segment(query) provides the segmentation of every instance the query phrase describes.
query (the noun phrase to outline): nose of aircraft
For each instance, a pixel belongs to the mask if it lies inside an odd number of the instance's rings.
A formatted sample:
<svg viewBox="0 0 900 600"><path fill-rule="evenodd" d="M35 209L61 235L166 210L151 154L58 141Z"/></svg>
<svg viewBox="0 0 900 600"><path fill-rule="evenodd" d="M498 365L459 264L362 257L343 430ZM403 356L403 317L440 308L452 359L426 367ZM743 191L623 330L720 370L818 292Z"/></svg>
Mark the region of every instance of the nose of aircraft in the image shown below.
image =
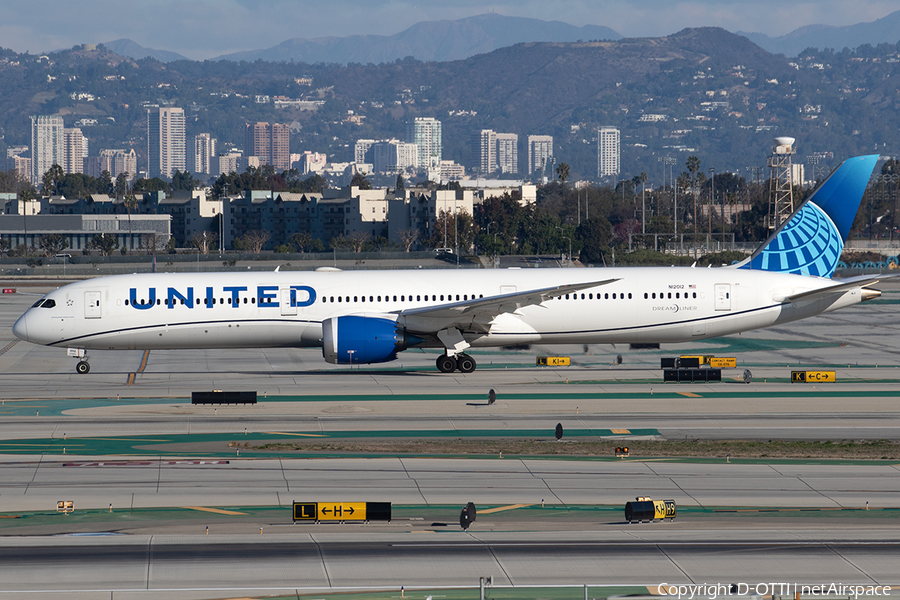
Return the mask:
<svg viewBox="0 0 900 600"><path fill-rule="evenodd" d="M15 336L24 341L28 341L28 328L27 323L31 310L20 316L13 326L12 330Z"/></svg>

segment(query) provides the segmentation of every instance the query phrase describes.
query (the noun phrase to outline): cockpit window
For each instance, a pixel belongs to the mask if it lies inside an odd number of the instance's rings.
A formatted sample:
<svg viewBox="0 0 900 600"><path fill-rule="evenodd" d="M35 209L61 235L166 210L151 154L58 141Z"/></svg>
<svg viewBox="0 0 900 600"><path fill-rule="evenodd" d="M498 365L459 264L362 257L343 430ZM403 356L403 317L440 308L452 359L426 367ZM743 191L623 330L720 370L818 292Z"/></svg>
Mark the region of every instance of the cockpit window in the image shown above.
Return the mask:
<svg viewBox="0 0 900 600"><path fill-rule="evenodd" d="M33 304L31 308L39 308L37 307L46 308L54 308L56 304L53 299L42 298Z"/></svg>

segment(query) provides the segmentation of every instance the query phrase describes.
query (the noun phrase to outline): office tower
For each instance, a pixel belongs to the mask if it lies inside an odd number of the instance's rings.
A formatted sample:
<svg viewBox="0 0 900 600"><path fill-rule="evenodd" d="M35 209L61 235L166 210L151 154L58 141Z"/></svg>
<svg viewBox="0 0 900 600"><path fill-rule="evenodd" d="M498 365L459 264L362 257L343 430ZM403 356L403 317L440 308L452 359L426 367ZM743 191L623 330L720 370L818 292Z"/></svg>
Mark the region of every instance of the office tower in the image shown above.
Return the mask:
<svg viewBox="0 0 900 600"><path fill-rule="evenodd" d="M602 127L598 129L598 178L610 176L617 176L620 172L620 131L614 127Z"/></svg>
<svg viewBox="0 0 900 600"><path fill-rule="evenodd" d="M195 173L211 174L211 159L217 155L217 139L212 137L210 133L201 133L193 137L193 140L191 160L189 165L192 172Z"/></svg>
<svg viewBox="0 0 900 600"><path fill-rule="evenodd" d="M528 174L531 175L539 171L543 174L546 167L551 164L553 156L553 137L545 135L532 135L528 137Z"/></svg>
<svg viewBox="0 0 900 600"><path fill-rule="evenodd" d="M412 121L407 122L407 142L416 144L418 148L418 168L425 169L439 165L442 158L442 125L440 121L430 117L417 117Z"/></svg>
<svg viewBox="0 0 900 600"><path fill-rule="evenodd" d="M64 127L63 118L58 116L32 116L32 141L31 180L33 184L40 185L44 174L55 164L62 166L64 161Z"/></svg>
<svg viewBox="0 0 900 600"><path fill-rule="evenodd" d="M397 139L387 141L379 141L373 145L373 168L375 172L390 173L400 173L418 169L418 148L415 144L399 142Z"/></svg>
<svg viewBox="0 0 900 600"><path fill-rule="evenodd" d="M376 142L374 139L361 139L356 141L354 148L354 162L358 164L371 163L373 162L373 155L371 149Z"/></svg>
<svg viewBox="0 0 900 600"><path fill-rule="evenodd" d="M478 173L485 174L493 173L497 169L496 150L497 143L496 134L493 130L485 129L476 134L474 138L473 149L473 166Z"/></svg>
<svg viewBox="0 0 900 600"><path fill-rule="evenodd" d="M84 173L84 159L87 155L87 140L83 135L81 129L77 128L63 128L63 161L61 164L65 173Z"/></svg>
<svg viewBox="0 0 900 600"><path fill-rule="evenodd" d="M151 178L156 177L171 178L176 170L181 171L186 171L186 155L185 118L183 109L170 107L153 107L148 110L148 174Z"/></svg>
<svg viewBox="0 0 900 600"><path fill-rule="evenodd" d="M496 136L497 149L496 153L497 167L501 173L518 174L518 135L510 133L497 133Z"/></svg>
<svg viewBox="0 0 900 600"><path fill-rule="evenodd" d="M261 122L245 124L245 131L244 156L255 156L259 158L260 164L268 164L272 166L278 171L290 170L290 128L288 124Z"/></svg>

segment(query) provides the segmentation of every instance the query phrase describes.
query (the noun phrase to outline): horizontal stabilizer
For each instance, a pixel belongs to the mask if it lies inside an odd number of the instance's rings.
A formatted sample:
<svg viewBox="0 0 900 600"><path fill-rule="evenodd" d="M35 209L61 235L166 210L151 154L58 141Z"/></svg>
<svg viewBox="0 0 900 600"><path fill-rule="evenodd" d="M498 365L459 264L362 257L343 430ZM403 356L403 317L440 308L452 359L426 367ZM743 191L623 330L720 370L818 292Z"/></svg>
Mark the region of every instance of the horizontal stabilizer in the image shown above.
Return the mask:
<svg viewBox="0 0 900 600"><path fill-rule="evenodd" d="M807 301L830 295L837 293L842 293L857 287L863 288L876 284L882 280L895 277L882 275L870 276L866 275L847 279L841 280L833 285L788 296L777 300L786 303L794 303L800 301Z"/></svg>

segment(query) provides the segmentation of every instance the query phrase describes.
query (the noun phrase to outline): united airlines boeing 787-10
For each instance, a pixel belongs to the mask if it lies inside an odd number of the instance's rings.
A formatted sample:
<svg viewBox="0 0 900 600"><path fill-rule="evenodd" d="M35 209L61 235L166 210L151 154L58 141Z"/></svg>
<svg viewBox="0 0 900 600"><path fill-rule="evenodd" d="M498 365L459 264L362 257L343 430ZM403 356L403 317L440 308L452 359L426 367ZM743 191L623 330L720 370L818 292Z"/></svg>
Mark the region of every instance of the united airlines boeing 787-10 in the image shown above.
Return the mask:
<svg viewBox="0 0 900 600"><path fill-rule="evenodd" d="M472 372L477 365L466 349L521 344L656 343L681 342L736 333L802 319L879 297L880 291L869 289L879 278L866 276L842 280L831 280L878 155L849 158L744 262L724 268L630 268L288 272L141 274L102 277L69 284L45 295L20 317L12 328L16 336L31 343L78 349L140 349L322 347L325 361L342 364L380 363L396 359L397 353L411 347L444 349L436 362L440 372ZM91 367L82 357L76 371L87 374Z"/></svg>

